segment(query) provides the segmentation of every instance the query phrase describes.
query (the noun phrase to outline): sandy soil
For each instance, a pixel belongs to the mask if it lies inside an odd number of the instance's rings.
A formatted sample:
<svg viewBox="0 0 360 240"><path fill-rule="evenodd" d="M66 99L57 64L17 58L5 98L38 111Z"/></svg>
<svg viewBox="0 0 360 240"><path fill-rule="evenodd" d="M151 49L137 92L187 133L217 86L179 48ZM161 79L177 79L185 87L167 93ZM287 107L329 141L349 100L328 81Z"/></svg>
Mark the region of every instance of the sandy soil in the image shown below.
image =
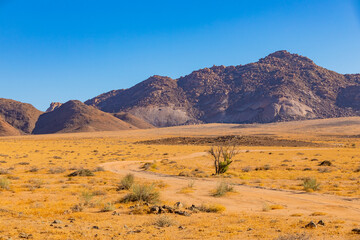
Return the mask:
<svg viewBox="0 0 360 240"><path fill-rule="evenodd" d="M213 197L210 193L222 180L217 178L192 178L171 175L161 174L145 171L140 169L144 161L122 161L118 162L110 162L102 165L106 170L123 175L128 173L132 173L138 178L154 181L162 181L170 186L162 190L162 199L169 201L180 201L189 204L214 203L225 205L227 211L237 213L246 211L259 212L270 215L287 216L300 213L305 215L309 215L315 212L322 212L327 214L321 217L325 220L330 218L334 218L345 221L349 224L360 224L360 199L344 197L315 193L308 193L299 191L279 190L259 188L248 186L238 184L234 186L236 193L220 198ZM285 206L285 208L277 211L263 212L262 207L265 204L279 204ZM179 194L179 190L187 186L191 179L195 181L195 192L187 194ZM179 160L187 158L193 158L208 154L204 152L198 152L187 156L172 158L169 160ZM314 149L296 149L291 151L305 151ZM328 148L317 148L318 151L326 151Z"/></svg>

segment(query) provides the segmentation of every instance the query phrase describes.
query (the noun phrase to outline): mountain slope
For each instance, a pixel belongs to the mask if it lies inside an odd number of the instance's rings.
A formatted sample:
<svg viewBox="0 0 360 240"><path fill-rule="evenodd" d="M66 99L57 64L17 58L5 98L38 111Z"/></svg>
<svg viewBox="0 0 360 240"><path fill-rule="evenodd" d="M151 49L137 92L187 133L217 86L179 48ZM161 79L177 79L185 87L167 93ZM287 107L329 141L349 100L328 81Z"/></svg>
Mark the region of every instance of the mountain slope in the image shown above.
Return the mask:
<svg viewBox="0 0 360 240"><path fill-rule="evenodd" d="M119 119L136 127L136 128L143 129L148 129L155 128L153 125L133 115L129 113L121 112L117 113L114 113L113 116Z"/></svg>
<svg viewBox="0 0 360 240"><path fill-rule="evenodd" d="M4 120L0 118L0 136L12 136L21 135L20 131L17 129L13 127L5 121Z"/></svg>
<svg viewBox="0 0 360 240"><path fill-rule="evenodd" d="M108 113L103 112L95 108L88 106L81 102L76 100L72 100L67 102L63 104L58 108L50 112L45 113L40 116L38 121L33 132L35 134L61 133L78 132L107 131L125 130L132 129L136 129L136 127L124 122Z"/></svg>
<svg viewBox="0 0 360 240"><path fill-rule="evenodd" d="M175 80L167 77L154 76L128 89L115 90L84 102L107 112L125 111L145 120L156 126L168 126L203 122L207 123L216 122L238 123L269 122L321 118L352 116L360 115L358 101L360 94L360 75L342 75L318 66L311 60L305 57L285 51L279 51L269 55L255 63L236 66L216 66L195 71L188 75Z"/></svg>
<svg viewBox="0 0 360 240"><path fill-rule="evenodd" d="M31 133L35 126L35 124L38 118L42 113L42 112L38 110L30 104L24 103L9 99L0 98L0 117L9 124L23 133L27 133L27 134Z"/></svg>

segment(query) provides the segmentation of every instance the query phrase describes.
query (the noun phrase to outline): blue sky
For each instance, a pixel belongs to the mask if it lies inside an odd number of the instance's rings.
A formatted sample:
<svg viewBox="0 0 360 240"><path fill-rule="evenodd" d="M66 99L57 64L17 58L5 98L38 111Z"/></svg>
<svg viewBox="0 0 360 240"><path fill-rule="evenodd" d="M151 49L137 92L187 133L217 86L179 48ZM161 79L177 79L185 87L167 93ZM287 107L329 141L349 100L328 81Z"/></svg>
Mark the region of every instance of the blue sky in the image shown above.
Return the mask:
<svg viewBox="0 0 360 240"><path fill-rule="evenodd" d="M309 57L322 66L341 73L360 73L360 0L224 0L220 1L202 0L162 1L58 0L0 0L0 77L1 81L0 96L30 103L44 111L52 101L64 102L71 99L86 100L99 94L113 89L128 88L152 75L164 75L176 78L188 74L193 70L214 65L238 65L256 61L272 52L283 49Z"/></svg>

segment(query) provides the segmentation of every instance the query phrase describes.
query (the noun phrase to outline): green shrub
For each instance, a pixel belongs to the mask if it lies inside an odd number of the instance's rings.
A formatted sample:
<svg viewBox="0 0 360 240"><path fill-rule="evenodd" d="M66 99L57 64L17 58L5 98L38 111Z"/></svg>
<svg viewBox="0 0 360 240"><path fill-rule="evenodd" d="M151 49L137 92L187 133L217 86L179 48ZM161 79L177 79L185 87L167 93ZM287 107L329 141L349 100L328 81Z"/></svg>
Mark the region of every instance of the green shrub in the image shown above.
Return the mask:
<svg viewBox="0 0 360 240"><path fill-rule="evenodd" d="M310 191L314 191L319 190L319 187L320 185L315 178L305 178L303 181L303 186L305 191L309 192Z"/></svg>
<svg viewBox="0 0 360 240"><path fill-rule="evenodd" d="M122 202L140 202L151 203L155 203L159 201L159 192L155 189L154 185L144 185L136 184L132 186L131 191L131 192L124 197L121 201Z"/></svg>
<svg viewBox="0 0 360 240"><path fill-rule="evenodd" d="M119 190L128 190L133 186L134 182L134 175L132 174L127 174L121 181L119 186L118 189Z"/></svg>

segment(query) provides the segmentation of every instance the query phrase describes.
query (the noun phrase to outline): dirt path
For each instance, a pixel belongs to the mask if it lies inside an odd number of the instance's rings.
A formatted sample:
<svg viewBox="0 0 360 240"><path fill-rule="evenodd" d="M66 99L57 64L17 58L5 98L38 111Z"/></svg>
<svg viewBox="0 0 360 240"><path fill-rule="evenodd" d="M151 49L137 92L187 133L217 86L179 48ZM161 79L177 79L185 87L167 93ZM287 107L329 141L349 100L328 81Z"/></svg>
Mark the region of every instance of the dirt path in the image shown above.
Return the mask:
<svg viewBox="0 0 360 240"><path fill-rule="evenodd" d="M308 193L297 191L275 190L259 188L237 184L234 188L236 193L223 197L217 198L210 195L211 190L213 190L221 180L212 178L204 178L198 179L171 175L154 173L141 170L140 165L146 161L124 161L120 162L110 162L102 165L106 170L123 175L130 173L134 174L137 178L155 181L164 181L168 186L161 191L162 199L173 202L178 201L188 204L215 203L220 204L225 206L228 212L258 212L263 214L289 217L291 214L300 213L304 216L308 216L315 212L322 212L328 215L320 217L323 219L340 219L350 223L360 224L360 201L359 199L314 193ZM191 178L195 181L194 187L195 189L193 193L186 194L178 193L182 188L187 186ZM267 212L262 211L264 204L279 204L286 207L280 210L275 210ZM181 157L172 158L169 160L177 160L193 158L205 155L204 151ZM290 149L287 151L305 151L314 149ZM328 150L326 149L315 149L318 150ZM254 150L258 152L264 150Z"/></svg>

